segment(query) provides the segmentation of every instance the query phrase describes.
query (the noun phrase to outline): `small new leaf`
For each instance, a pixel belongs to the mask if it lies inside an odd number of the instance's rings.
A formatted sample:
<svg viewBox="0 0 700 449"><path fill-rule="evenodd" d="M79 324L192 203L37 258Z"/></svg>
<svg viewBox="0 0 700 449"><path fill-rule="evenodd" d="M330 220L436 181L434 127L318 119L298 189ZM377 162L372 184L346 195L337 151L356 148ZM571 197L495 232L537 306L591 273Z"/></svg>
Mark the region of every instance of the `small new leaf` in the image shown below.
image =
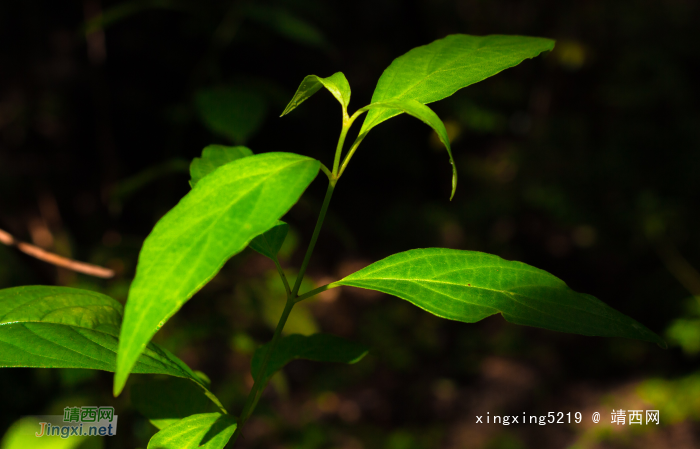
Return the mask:
<svg viewBox="0 0 700 449"><path fill-rule="evenodd" d="M296 359L303 359L322 362L329 362L353 364L361 360L368 352L368 348L363 345L329 334L315 334L308 336L294 334L281 338L269 360L265 372L264 380L268 379L276 372L281 369L289 362ZM258 348L254 353L251 364L251 371L257 380L260 375L259 371L265 354L269 347L269 343Z"/></svg>
<svg viewBox="0 0 700 449"><path fill-rule="evenodd" d="M508 261L497 256L479 252L437 248L411 250L390 256L344 278L332 285L344 285L380 291L402 298L439 317L470 323L476 322L499 312L508 322L564 332L593 336L633 338L653 342L665 348L665 343L660 337L638 322L608 306L593 296L575 292L561 280L547 272L520 262Z"/></svg>
<svg viewBox="0 0 700 449"><path fill-rule="evenodd" d="M437 134L440 140L446 147L452 168L452 190L450 200L452 199L455 193L457 184L457 172L451 150L450 142L444 124L438 116L427 106L413 99L404 100L398 99L392 99L371 104L359 110L361 111L378 110L391 110L404 112L414 117L419 119L431 127ZM358 140L364 139L364 135L358 135Z"/></svg>
<svg viewBox="0 0 700 449"><path fill-rule="evenodd" d="M281 115L282 116L286 115L318 91L322 87L328 89L331 93L340 103L345 114L349 104L351 93L350 87L346 78L342 72L338 72L326 78L321 78L315 75L309 75L305 77L296 92L294 96Z"/></svg>
<svg viewBox="0 0 700 449"><path fill-rule="evenodd" d="M236 160L221 167L199 181L194 188L170 211L158 222L146 240L140 253L135 277L130 289L121 331L114 388L115 395L121 391L136 359L153 336L173 314L217 273L228 259L245 248L254 237L271 228L296 202L319 171L319 161L291 153L266 153Z"/></svg>
<svg viewBox="0 0 700 449"><path fill-rule="evenodd" d="M277 224L270 229L252 240L249 245L255 251L273 260L277 260L277 255L281 248L287 235L290 226L286 223L278 220Z"/></svg>
<svg viewBox="0 0 700 449"><path fill-rule="evenodd" d="M223 449L235 431L237 426L236 418L228 414L212 413L205 413L190 416L168 426L154 435L149 442L147 448L153 449Z"/></svg>
<svg viewBox="0 0 700 449"><path fill-rule="evenodd" d="M242 146L209 145L203 149L201 158L194 158L190 165L190 173L191 177L190 184L192 188L205 176L209 174L219 167L235 160L253 155L253 153L249 148Z"/></svg>

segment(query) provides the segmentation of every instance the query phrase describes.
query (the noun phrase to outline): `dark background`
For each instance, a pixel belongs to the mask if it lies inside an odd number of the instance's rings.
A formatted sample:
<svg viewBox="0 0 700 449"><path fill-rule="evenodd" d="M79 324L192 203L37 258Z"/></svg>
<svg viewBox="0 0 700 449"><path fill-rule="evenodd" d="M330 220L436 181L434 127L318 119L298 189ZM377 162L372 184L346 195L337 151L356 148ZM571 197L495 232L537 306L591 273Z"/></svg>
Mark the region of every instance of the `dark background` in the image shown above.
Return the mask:
<svg viewBox="0 0 700 449"><path fill-rule="evenodd" d="M448 157L428 127L408 116L395 117L368 134L338 186L308 274L318 286L389 255L406 249L435 246L484 251L540 267L565 280L575 290L590 293L668 339L668 351L644 342L563 334L508 324L498 315L473 325L440 320L397 298L350 289L334 290L303 306L290 328L299 332L328 331L371 346L370 356L353 367L293 362L268 389L239 446L254 448L676 448L700 447L700 232L700 87L699 5L691 0L658 1L580 2L478 0L324 2L317 0L206 2L163 0L150 2L11 0L0 4L0 228L61 255L113 268L118 276L105 281L58 269L0 245L0 288L41 283L95 289L125 302L141 243L156 221L189 191L187 165L208 143L245 144L255 152L290 151L314 157L331 166L341 119L337 102L324 90L284 118L278 117L304 76L344 72L353 90L350 112L369 103L377 79L395 56L449 34L519 34L557 39L556 49L431 105L450 130L460 183L451 203ZM253 349L270 338L281 293L272 264L248 249L237 256L158 333L155 339L212 379L214 391L234 414L239 412L250 386L249 361ZM0 432L23 415L49 413L70 405L115 405L120 431L105 447L144 447L155 429L130 406L129 394L111 398L112 374L74 370L6 369L0 371ZM241 97L244 116L261 118L245 135L229 136L211 131L198 100L207 89L228 89ZM287 216L293 232L283 258L290 271L300 263L327 185L321 175ZM583 412L582 425L475 425L475 415L560 412ZM661 425L633 428L609 425L611 409L659 409ZM591 424L592 412L601 412L601 424Z"/></svg>

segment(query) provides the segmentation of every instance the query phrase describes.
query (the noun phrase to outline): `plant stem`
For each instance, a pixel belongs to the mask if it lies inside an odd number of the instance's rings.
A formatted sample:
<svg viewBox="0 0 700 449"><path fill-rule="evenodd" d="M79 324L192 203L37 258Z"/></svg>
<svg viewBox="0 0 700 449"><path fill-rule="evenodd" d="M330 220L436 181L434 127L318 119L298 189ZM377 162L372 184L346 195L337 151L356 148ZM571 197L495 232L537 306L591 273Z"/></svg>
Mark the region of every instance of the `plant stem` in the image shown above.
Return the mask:
<svg viewBox="0 0 700 449"><path fill-rule="evenodd" d="M252 413L262 392L262 388L266 382L266 377L264 374L271 356L278 342L285 324L294 305L294 301L288 298L284 310L275 330L267 351L266 352L259 370L256 377L254 372L254 384L248 396L242 412L239 418L236 429L230 441L231 446L234 444L238 437L242 428Z"/></svg>
<svg viewBox="0 0 700 449"><path fill-rule="evenodd" d="M298 296L294 299L295 304L303 300L313 296L327 290L337 287L337 285L335 285L331 283L332 284L327 284L310 291Z"/></svg>
<svg viewBox="0 0 700 449"><path fill-rule="evenodd" d="M288 293L285 308L275 330L271 341L263 359L260 369L254 379L254 383L252 388L248 395L247 399L238 421L236 429L230 440L230 447L232 447L240 434L242 428L254 410L266 384L267 380L264 375L266 369L271 355L275 349L285 324L294 305L296 296L301 285L302 280L320 232L332 195L335 185L335 181L330 181L328 187L325 198L310 242L303 262L292 291ZM285 276L278 263L276 263L278 269L287 289L288 287ZM308 294L302 295L302 299L311 296ZM308 293L317 292L323 291L317 289Z"/></svg>
<svg viewBox="0 0 700 449"><path fill-rule="evenodd" d="M335 155L333 167L333 174L337 176L342 150L346 136L352 122L345 116L343 119L343 124L340 136L338 141Z"/></svg>
<svg viewBox="0 0 700 449"><path fill-rule="evenodd" d="M287 298L291 298L291 290L288 281L280 264L276 256L273 260L277 269L278 273L279 274L284 285L285 290L287 297Z"/></svg>
<svg viewBox="0 0 700 449"><path fill-rule="evenodd" d="M308 248L297 277L291 293L291 299L295 299L298 292L304 275L312 254L322 226L335 186L335 182L330 182L328 186L322 207L310 242Z"/></svg>
<svg viewBox="0 0 700 449"><path fill-rule="evenodd" d="M365 134L358 136L355 141L352 145L348 153L343 161L342 165L339 172L337 175L338 179L342 175L346 168L350 160L366 135L366 132Z"/></svg>
<svg viewBox="0 0 700 449"><path fill-rule="evenodd" d="M296 302L314 295L332 287L328 285L320 287L296 298L316 243L337 181L337 176L343 145L348 131L357 114L350 119L344 109L343 114L343 125L336 150L333 172L331 174L326 167L322 165L322 169L329 178L329 183L319 216L300 269L291 292L287 281L279 262L275 260L276 267L283 281L287 295L286 305L263 359L260 369L254 378L254 382L238 421L236 429L229 442L231 448L240 434L242 428L254 410L268 381L264 375L271 355L276 347L285 324L293 307Z"/></svg>

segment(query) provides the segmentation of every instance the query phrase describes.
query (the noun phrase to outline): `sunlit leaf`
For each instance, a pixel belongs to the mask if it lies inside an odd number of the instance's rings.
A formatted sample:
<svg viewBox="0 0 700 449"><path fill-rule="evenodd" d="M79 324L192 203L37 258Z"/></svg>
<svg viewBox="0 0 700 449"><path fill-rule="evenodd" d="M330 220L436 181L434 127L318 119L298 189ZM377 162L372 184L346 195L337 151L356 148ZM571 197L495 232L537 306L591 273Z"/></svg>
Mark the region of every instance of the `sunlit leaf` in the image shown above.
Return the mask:
<svg viewBox="0 0 700 449"><path fill-rule="evenodd" d="M345 111L350 103L351 92L349 84L346 78L342 72L338 72L326 78L321 78L315 75L309 75L305 77L296 92L294 96L281 115L283 116L289 113L314 94L322 87L325 87L340 103Z"/></svg>
<svg viewBox="0 0 700 449"><path fill-rule="evenodd" d="M236 418L230 415L217 413L206 413L193 415L178 421L161 430L152 437L148 445L148 449L223 449L236 429Z"/></svg>
<svg viewBox="0 0 700 449"><path fill-rule="evenodd" d="M470 323L475 322L499 312L509 322L564 332L595 336L634 338L653 342L665 347L665 342L657 335L633 319L615 310L593 296L572 291L563 281L544 271L520 262L504 260L497 256L479 252L437 248L411 250L390 256L344 278L333 284L357 287L380 291L402 298L439 317Z"/></svg>
<svg viewBox="0 0 700 449"><path fill-rule="evenodd" d="M137 383L131 386L131 404L156 427L162 429L182 419L194 414L218 412L216 405L204 394L203 390L192 383L183 379L171 377L164 379L150 379L142 383Z"/></svg>
<svg viewBox="0 0 700 449"><path fill-rule="evenodd" d="M277 371L281 369L288 363L296 359L303 359L321 362L329 362L353 364L361 360L368 352L368 348L363 345L329 334L315 334L308 336L294 334L281 338L269 360L265 372L265 379L269 378ZM251 366L251 371L258 379L263 358L269 346L269 342L257 349L252 359Z"/></svg>
<svg viewBox="0 0 700 449"><path fill-rule="evenodd" d="M244 144L259 128L263 121L266 110L266 103L264 98L254 90L242 88L226 87L207 89L198 91L195 96L195 104L198 112L203 122L212 132L226 137L235 144Z"/></svg>
<svg viewBox="0 0 700 449"><path fill-rule="evenodd" d="M38 286L24 286L0 290L0 367L67 368L93 369L115 372L119 330L122 319L123 308L120 303L109 297L96 292L66 287ZM219 405L218 401L209 393L201 379L180 360L159 345L149 343L132 368L134 373L164 374L187 379L195 383Z"/></svg>
<svg viewBox="0 0 700 449"><path fill-rule="evenodd" d="M378 82L371 101L373 103L394 99L412 99L424 104L440 100L453 94L460 89L483 80L519 63L526 59L535 57L544 51L551 50L554 46L554 40L542 38L503 35L475 36L455 34L414 49L395 59L383 73ZM371 110L365 118L360 133L360 137L380 123L403 112L399 109Z"/></svg>
<svg viewBox="0 0 700 449"><path fill-rule="evenodd" d="M409 99L405 100L397 99L392 99L371 104L359 110L361 111L366 110L370 111L375 110L384 110L388 109L395 110L399 110L419 119L431 127L436 133L447 150L452 168L452 190L450 200L454 195L457 183L457 173L452 154L449 140L445 126L441 120L430 108L415 100Z"/></svg>
<svg viewBox="0 0 700 449"><path fill-rule="evenodd" d="M114 389L115 395L120 392L136 359L150 339L181 306L216 274L228 259L245 248L252 239L272 227L296 202L319 171L319 161L290 153L266 153L240 159L225 165L200 180L182 200L158 222L146 240L140 253L136 275L129 292L121 334Z"/></svg>
<svg viewBox="0 0 700 449"><path fill-rule="evenodd" d="M243 146L237 146L233 147L221 145L209 145L202 150L201 158L194 158L189 166L191 179L190 184L193 188L197 182L217 168L235 160L253 155L252 151L248 148Z"/></svg>
<svg viewBox="0 0 700 449"><path fill-rule="evenodd" d="M278 221L277 224L270 229L252 240L249 245L255 251L271 259L275 260L283 244L289 229L289 225L282 221Z"/></svg>

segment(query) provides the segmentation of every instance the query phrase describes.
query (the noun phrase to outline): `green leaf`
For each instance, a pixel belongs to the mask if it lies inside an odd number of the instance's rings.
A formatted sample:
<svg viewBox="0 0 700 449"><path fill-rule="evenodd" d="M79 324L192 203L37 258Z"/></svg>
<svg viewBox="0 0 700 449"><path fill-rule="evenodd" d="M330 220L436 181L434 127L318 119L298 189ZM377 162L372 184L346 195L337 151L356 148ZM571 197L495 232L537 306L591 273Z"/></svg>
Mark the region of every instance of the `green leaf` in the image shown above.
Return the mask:
<svg viewBox="0 0 700 449"><path fill-rule="evenodd" d="M247 6L245 11L248 18L266 26L280 35L298 43L307 45L312 47L325 48L329 46L324 36L316 27L299 17L282 8L252 3Z"/></svg>
<svg viewBox="0 0 700 449"><path fill-rule="evenodd" d="M350 87L346 78L342 72L338 72L326 78L321 78L315 75L309 75L305 77L296 92L294 96L281 115L282 116L286 115L318 91L322 87L328 89L331 93L340 103L345 113L349 104L351 93Z"/></svg>
<svg viewBox="0 0 700 449"><path fill-rule="evenodd" d="M264 256L273 260L277 260L277 254L280 250L289 230L289 225L281 220L278 220L276 225L254 238L250 243L250 247Z"/></svg>
<svg viewBox="0 0 700 449"><path fill-rule="evenodd" d="M0 367L69 368L94 369L115 372L119 330L122 318L123 308L120 303L109 297L96 292L66 287L25 286L0 290ZM179 359L157 344L149 343L132 368L134 373L164 374L184 378L196 383L217 405L221 406L217 399L207 390L202 380Z"/></svg>
<svg viewBox="0 0 700 449"><path fill-rule="evenodd" d="M252 151L248 148L243 146L235 146L233 147L221 145L209 145L203 149L201 158L194 158L190 166L190 173L191 177L190 184L192 188L205 176L212 172L219 167L235 160L253 155Z"/></svg>
<svg viewBox="0 0 700 449"><path fill-rule="evenodd" d="M148 449L194 449L198 448L209 449L222 449L232 436L236 428L236 418L230 415L215 413L206 413L193 415L183 419L161 430L152 437L148 445Z"/></svg>
<svg viewBox="0 0 700 449"><path fill-rule="evenodd" d="M181 306L216 274L228 259L245 248L252 239L270 228L296 203L303 192L318 173L319 161L291 153L266 153L240 159L225 165L200 180L182 200L158 222L146 240L140 253L135 278L130 289L121 332L114 388L115 395L120 392L136 359L150 339Z"/></svg>
<svg viewBox="0 0 700 449"><path fill-rule="evenodd" d="M195 105L202 121L212 132L226 137L236 144L244 144L259 128L263 121L266 110L266 103L263 97L252 89L228 87L217 88L200 90L195 95Z"/></svg>
<svg viewBox="0 0 700 449"><path fill-rule="evenodd" d="M500 312L508 322L564 332L595 336L634 338L654 342L665 348L665 342L657 335L636 321L608 306L593 296L573 291L560 279L544 271L520 262L507 261L497 256L479 252L437 248L411 250L390 256L344 278L332 285L344 285L380 291L400 297L439 317L471 323Z"/></svg>
<svg viewBox="0 0 700 449"><path fill-rule="evenodd" d="M216 412L216 405L204 394L203 390L187 380L172 377L164 379L150 379L144 383L132 384L131 389L131 403L141 414L148 418L155 427L162 429L182 419L194 414Z"/></svg>
<svg viewBox="0 0 700 449"><path fill-rule="evenodd" d="M287 235L289 229L289 225L282 221L278 221L277 224L270 229L252 240L249 245L255 251L273 260L277 260L277 255L281 248Z"/></svg>
<svg viewBox="0 0 700 449"><path fill-rule="evenodd" d="M457 173L451 150L450 143L444 124L441 120L430 108L415 100L411 99L406 100L396 99L393 99L370 104L359 111L372 110L399 110L419 119L431 127L437 134L440 140L446 147L452 168L452 190L450 200L453 198L456 188L457 182ZM359 135L358 140L364 137Z"/></svg>
<svg viewBox="0 0 700 449"><path fill-rule="evenodd" d="M293 334L280 339L276 348L269 360L266 370L265 379L269 379L273 374L281 369L288 363L296 359L303 359L321 362L329 362L353 364L361 360L368 352L368 348L363 345L329 334L315 334L308 336ZM258 378L263 358L268 347L269 343L258 348L254 353L251 364L251 372Z"/></svg>
<svg viewBox="0 0 700 449"><path fill-rule="evenodd" d="M371 103L375 103L392 99L413 99L423 104L427 104L448 97L460 89L483 80L517 64L526 59L535 57L544 51L551 50L554 46L554 40L542 38L503 35L475 36L456 34L413 49L394 60L381 76L375 89ZM359 134L361 136L380 123L403 112L399 109L370 111L364 121Z"/></svg>

